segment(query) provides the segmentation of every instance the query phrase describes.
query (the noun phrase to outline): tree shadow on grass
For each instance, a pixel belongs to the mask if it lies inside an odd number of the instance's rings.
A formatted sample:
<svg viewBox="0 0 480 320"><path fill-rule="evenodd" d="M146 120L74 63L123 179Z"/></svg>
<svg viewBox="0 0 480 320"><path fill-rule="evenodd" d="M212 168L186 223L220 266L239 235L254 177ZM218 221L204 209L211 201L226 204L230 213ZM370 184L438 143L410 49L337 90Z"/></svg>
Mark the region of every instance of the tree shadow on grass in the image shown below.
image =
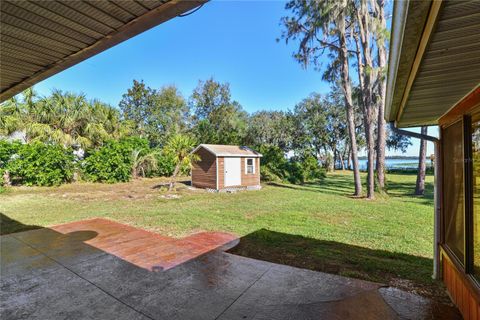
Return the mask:
<svg viewBox="0 0 480 320"><path fill-rule="evenodd" d="M412 202L419 203L432 206L434 205L434 183L425 182L425 190L424 195L414 195L415 184L406 182L396 182L388 181L388 196L395 198L401 198L403 202Z"/></svg>
<svg viewBox="0 0 480 320"><path fill-rule="evenodd" d="M38 229L43 228L42 226L32 225L26 225L16 220L15 220L0 212L0 235L4 235L12 233Z"/></svg>
<svg viewBox="0 0 480 320"><path fill-rule="evenodd" d="M335 177L306 182L302 184L293 184L273 182L268 182L267 185L301 191L315 192L319 192L327 194L347 196L350 194L353 194L353 181L347 176L335 176Z"/></svg>
<svg viewBox="0 0 480 320"><path fill-rule="evenodd" d="M414 196L415 184L406 182L396 182L388 181L388 195L395 197ZM424 199L433 200L434 196L434 187L433 183L425 182L425 194L422 196Z"/></svg>
<svg viewBox="0 0 480 320"><path fill-rule="evenodd" d="M268 182L267 185L294 190L321 193L331 195L338 195L348 197L354 193L353 176L345 174L343 175L332 175L320 180L307 182L300 184L293 184L272 182ZM412 182L398 182L389 180L387 175L387 196L391 197L400 198L407 202L412 202L419 203L419 199L423 199L420 202L426 205L433 205L434 192L434 187L433 183L425 182L425 196L414 196L415 185L415 181L412 177ZM402 176L415 175L411 173L404 173Z"/></svg>
<svg viewBox="0 0 480 320"><path fill-rule="evenodd" d="M262 229L260 229L241 238L239 244L228 252L251 258L282 264L371 281L378 282L410 291L413 291L441 302L449 302L442 283L431 279L433 264L433 259L401 253L373 249L332 241L321 240Z"/></svg>

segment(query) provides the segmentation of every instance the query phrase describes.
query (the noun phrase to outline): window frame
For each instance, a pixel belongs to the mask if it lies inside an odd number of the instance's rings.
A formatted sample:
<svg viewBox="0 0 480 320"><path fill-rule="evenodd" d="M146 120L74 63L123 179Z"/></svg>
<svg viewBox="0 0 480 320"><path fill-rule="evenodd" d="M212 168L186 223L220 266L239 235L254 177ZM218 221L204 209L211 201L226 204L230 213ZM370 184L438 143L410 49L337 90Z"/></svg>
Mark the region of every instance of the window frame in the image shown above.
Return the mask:
<svg viewBox="0 0 480 320"><path fill-rule="evenodd" d="M255 162L255 158L245 158L245 174L248 175L255 175L256 169ZM252 165L250 165L248 164L248 160L252 160ZM248 172L249 167L252 167L252 172Z"/></svg>
<svg viewBox="0 0 480 320"><path fill-rule="evenodd" d="M473 254L474 254L473 247L474 234L473 221L474 212L473 199L473 153L472 146L473 148L472 139L472 116L470 115L463 116L464 136L464 194L465 192L464 201L464 247L464 267L465 273L470 274L473 272L473 265L474 261Z"/></svg>
<svg viewBox="0 0 480 320"><path fill-rule="evenodd" d="M475 278L474 267L474 242L475 238L474 221L475 210L474 205L474 189L473 156L473 141L472 133L473 123L472 119L475 118L475 121L480 121L480 107L477 106L472 110L446 125L441 126L440 134L443 140L443 130L460 121L463 127L463 137L462 141L463 147L463 154L464 174L463 178L464 196L464 226L463 230L464 242L464 256L461 260L448 245L445 238L445 206L442 200L442 213L441 218L442 222L442 232L440 242L448 254L450 258L455 264L459 270L463 271L466 277L474 286L477 291L480 292L480 279ZM441 170L444 170L443 165Z"/></svg>
<svg viewBox="0 0 480 320"><path fill-rule="evenodd" d="M466 134L470 129L466 126L464 121L466 116L462 116L446 125L441 126L440 132L443 142L444 136L444 130L456 124L461 123L462 138L461 140L463 152L463 179L462 183L463 187L463 217L464 221L463 226L463 257L459 257L452 248L448 245L446 237L447 236L446 227L446 214L445 210L446 208L445 201L447 200L443 195L442 198L441 207L442 215L441 213L442 224L441 244L446 248L449 253L449 255L456 263L461 270L465 272L467 255L466 246L467 239L466 230L467 223L466 216L468 211L466 198L468 197L466 186L466 181L470 178L467 175L466 164L466 140L470 138ZM442 173L442 192L445 192L445 188L446 184L445 179L446 178L444 158L444 144L442 141L442 165L441 169Z"/></svg>

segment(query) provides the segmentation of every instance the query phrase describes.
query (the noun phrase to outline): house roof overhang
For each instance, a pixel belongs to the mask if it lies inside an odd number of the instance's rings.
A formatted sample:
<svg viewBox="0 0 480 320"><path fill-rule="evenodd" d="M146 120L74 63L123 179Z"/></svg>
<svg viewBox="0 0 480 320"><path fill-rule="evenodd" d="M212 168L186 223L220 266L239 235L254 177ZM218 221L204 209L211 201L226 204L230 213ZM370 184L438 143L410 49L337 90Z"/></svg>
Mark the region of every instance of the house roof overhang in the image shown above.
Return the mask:
<svg viewBox="0 0 480 320"><path fill-rule="evenodd" d="M423 125L437 125L440 118L466 97L479 88L480 79L480 21L480 6L477 0L471 1L417 1L401 0L394 3L387 86L387 95L385 117L387 121L394 122L397 127L411 127Z"/></svg>
<svg viewBox="0 0 480 320"><path fill-rule="evenodd" d="M67 0L47 1L38 0L26 1L5 0L0 2L0 102L4 101L34 84L47 78L124 41L138 34L203 4L208 0L147 0L71 1Z"/></svg>

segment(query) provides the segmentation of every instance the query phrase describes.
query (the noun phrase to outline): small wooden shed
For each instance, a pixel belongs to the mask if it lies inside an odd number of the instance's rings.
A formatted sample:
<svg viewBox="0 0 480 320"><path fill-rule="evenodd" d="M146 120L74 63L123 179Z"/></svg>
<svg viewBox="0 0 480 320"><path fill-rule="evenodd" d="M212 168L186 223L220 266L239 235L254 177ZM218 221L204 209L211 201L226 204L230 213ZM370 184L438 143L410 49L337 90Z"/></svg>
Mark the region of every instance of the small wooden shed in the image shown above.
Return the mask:
<svg viewBox="0 0 480 320"><path fill-rule="evenodd" d="M261 154L247 147L242 146L226 145L201 144L192 152L199 155L200 160L193 165L192 174L192 184L194 187L211 189L219 191L231 189L260 189L260 160Z"/></svg>

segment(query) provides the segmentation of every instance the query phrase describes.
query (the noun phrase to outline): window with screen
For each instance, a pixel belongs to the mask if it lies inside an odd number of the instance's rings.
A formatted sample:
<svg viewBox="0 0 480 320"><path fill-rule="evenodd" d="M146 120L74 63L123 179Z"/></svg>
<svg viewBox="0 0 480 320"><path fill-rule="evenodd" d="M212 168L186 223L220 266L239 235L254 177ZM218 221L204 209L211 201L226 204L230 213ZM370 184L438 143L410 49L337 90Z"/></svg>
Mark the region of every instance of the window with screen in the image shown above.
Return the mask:
<svg viewBox="0 0 480 320"><path fill-rule="evenodd" d="M472 159L472 176L473 198L473 268L473 272L476 279L480 282L480 115L473 118L471 130Z"/></svg>
<svg viewBox="0 0 480 320"><path fill-rule="evenodd" d="M443 130L443 157L444 201L444 227L445 243L452 252L456 255L460 262L464 262L465 233L464 220L464 161L463 138L463 122L459 121Z"/></svg>
<svg viewBox="0 0 480 320"><path fill-rule="evenodd" d="M254 174L255 170L254 172L254 160L252 159L246 159L246 173L249 174Z"/></svg>

